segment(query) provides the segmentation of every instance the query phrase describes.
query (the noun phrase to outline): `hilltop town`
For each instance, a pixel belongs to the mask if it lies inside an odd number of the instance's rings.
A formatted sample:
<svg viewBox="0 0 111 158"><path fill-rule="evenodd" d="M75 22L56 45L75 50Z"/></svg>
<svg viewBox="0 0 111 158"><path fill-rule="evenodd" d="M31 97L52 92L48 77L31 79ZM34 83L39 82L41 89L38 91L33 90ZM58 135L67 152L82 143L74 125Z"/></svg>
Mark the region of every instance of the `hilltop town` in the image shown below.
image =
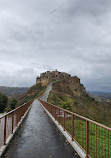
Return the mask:
<svg viewBox="0 0 111 158"><path fill-rule="evenodd" d="M83 84L80 83L80 79L76 76L72 76L69 74L64 72L60 72L56 70L55 71L51 71L53 72L48 71L44 73L41 74L39 78L38 76L36 80L36 84L37 84L41 83L43 87L44 86L48 86L46 85L49 84L51 82L57 81L61 81L67 83L67 84L70 88L71 90L75 92L75 91L77 92L81 92L79 91L84 92L86 93L85 86L84 88Z"/></svg>

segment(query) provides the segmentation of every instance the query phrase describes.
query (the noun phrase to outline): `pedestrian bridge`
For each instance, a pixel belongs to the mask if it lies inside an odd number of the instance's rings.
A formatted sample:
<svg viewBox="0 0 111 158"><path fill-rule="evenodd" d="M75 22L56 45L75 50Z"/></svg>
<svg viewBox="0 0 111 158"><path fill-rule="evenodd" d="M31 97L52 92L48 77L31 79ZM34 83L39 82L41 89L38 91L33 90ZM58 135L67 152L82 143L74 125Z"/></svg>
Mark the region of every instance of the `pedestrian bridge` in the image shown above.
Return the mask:
<svg viewBox="0 0 111 158"><path fill-rule="evenodd" d="M86 158L111 158L111 129L98 123L79 115L63 109L57 106L51 104L47 102L47 98L51 89L52 85L49 85L46 91L43 96L33 101L28 102L14 110L8 113L0 118L0 153L1 157L14 158L72 158L77 158L81 157Z"/></svg>

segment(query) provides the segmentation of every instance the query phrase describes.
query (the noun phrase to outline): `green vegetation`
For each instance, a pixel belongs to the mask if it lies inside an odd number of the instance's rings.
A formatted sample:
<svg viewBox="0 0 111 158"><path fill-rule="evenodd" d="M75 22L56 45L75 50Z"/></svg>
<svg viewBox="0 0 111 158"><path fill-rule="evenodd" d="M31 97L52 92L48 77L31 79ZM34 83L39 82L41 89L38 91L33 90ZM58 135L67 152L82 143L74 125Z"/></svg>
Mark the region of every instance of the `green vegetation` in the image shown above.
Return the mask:
<svg viewBox="0 0 111 158"><path fill-rule="evenodd" d="M12 110L15 109L17 102L17 100L15 99L13 99L11 100L9 105Z"/></svg>
<svg viewBox="0 0 111 158"><path fill-rule="evenodd" d="M58 93L50 92L50 94L48 98L48 102L52 103L53 104L57 105L64 109L71 110L74 100L68 95L63 95L60 93Z"/></svg>
<svg viewBox="0 0 111 158"><path fill-rule="evenodd" d="M8 101L8 97L5 95L0 93L0 113L4 112L7 106Z"/></svg>
<svg viewBox="0 0 111 158"><path fill-rule="evenodd" d="M13 99L9 100L8 105L6 111L7 112L8 112L16 108L17 104L17 100L15 98L11 98Z"/></svg>
<svg viewBox="0 0 111 158"><path fill-rule="evenodd" d="M87 93L79 89L80 90L70 88L66 83L60 82L62 83L54 83L52 91L51 91L49 96L48 101L49 102L53 104L63 108L79 114L95 121L105 125L111 127L111 106L110 106L106 103L103 104L103 103L95 101L94 98L90 97ZM106 130L91 123L89 123L89 152L91 157L97 157L104 158L108 158L108 150L109 152L109 157L111 157L111 132L109 132ZM79 117L74 117L74 139L80 144L82 148L86 150L86 121L83 120L78 118ZM72 134L72 116L66 114L66 118L65 125L66 130L68 131L71 136ZM63 126L64 122L63 116L59 117L61 118L58 118L62 126ZM96 153L96 149L97 151L97 156ZM109 145L109 150L108 148Z"/></svg>
<svg viewBox="0 0 111 158"><path fill-rule="evenodd" d="M9 98L5 95L0 93L0 113L5 112L5 111L8 112L14 109L19 106L20 106L25 103L31 101L29 100L35 99L40 96L43 95L44 91L45 93L46 87L47 86L42 86L42 84L40 83L38 84L37 84L28 89L27 93L20 96L19 95L13 98L9 97Z"/></svg>
<svg viewBox="0 0 111 158"><path fill-rule="evenodd" d="M111 127L111 106L106 103L103 104L103 103L95 101L94 98L90 97L87 93L80 91L71 91L71 90L66 83L58 84L60 83L54 83L53 88L53 89L50 93L48 100L48 102L53 103L51 104L57 105L63 108L79 114L83 116L88 118L105 125Z"/></svg>
<svg viewBox="0 0 111 158"><path fill-rule="evenodd" d="M109 132L106 130L91 123L89 123L89 152L91 157L109 158L108 157L108 149L109 151L109 157L111 157L111 132ZM76 117L75 116L74 123L74 139L80 144L82 148L86 150L86 122L83 120L79 119ZM65 126L66 130L68 131L71 136L72 134L72 122L71 117L70 117L66 119ZM59 119L61 124L63 125L63 118ZM96 153L96 148L98 152L97 151L97 156ZM109 150L108 147L108 143L109 145Z"/></svg>
<svg viewBox="0 0 111 158"><path fill-rule="evenodd" d="M42 86L42 84L40 83L38 84L37 84L28 89L27 94L20 98L17 105L19 106L25 103L31 101L29 100L35 99L40 96L43 95L44 91L45 93L46 87L47 86Z"/></svg>

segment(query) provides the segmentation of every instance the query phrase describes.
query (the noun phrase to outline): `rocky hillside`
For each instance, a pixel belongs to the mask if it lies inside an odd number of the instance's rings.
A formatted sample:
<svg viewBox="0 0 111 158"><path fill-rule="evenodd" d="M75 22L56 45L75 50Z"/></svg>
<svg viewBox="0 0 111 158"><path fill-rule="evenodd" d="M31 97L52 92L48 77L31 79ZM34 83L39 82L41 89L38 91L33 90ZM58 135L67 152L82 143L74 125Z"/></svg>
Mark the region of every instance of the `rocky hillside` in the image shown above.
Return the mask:
<svg viewBox="0 0 111 158"><path fill-rule="evenodd" d="M89 96L85 89L85 88L82 83L81 85L80 79L76 76L72 76L68 74L63 72L58 72L57 70L52 72L49 71L44 73L39 76L41 77L37 77L36 84L40 84L43 86L47 86L48 83L53 82L54 82L53 85L52 91L50 93L48 100L51 103L59 106L63 108L77 113L84 116L101 123L111 127L111 106L110 106L106 103L100 103L93 98Z"/></svg>

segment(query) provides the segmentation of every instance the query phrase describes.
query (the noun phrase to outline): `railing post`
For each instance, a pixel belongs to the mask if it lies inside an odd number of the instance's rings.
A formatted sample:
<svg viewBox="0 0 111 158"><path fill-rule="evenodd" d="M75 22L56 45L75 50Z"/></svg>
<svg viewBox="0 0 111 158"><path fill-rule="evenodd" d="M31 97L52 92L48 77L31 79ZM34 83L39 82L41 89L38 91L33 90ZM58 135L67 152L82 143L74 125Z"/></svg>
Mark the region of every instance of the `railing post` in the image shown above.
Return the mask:
<svg viewBox="0 0 111 158"><path fill-rule="evenodd" d="M56 106L55 108L55 121L56 119Z"/></svg>
<svg viewBox="0 0 111 158"><path fill-rule="evenodd" d="M16 115L16 126L18 123L19 118L18 115L18 110L17 108Z"/></svg>
<svg viewBox="0 0 111 158"><path fill-rule="evenodd" d="M57 110L59 110L58 113L58 124L60 124L60 109Z"/></svg>
<svg viewBox="0 0 111 158"><path fill-rule="evenodd" d="M53 117L53 107L51 105L51 114Z"/></svg>
<svg viewBox="0 0 111 158"><path fill-rule="evenodd" d="M72 142L74 139L74 115L72 115Z"/></svg>
<svg viewBox="0 0 111 158"><path fill-rule="evenodd" d="M13 134L13 130L14 122L14 113L12 113L12 132Z"/></svg>
<svg viewBox="0 0 111 158"><path fill-rule="evenodd" d="M6 143L6 126L7 116L5 116L4 127L4 146Z"/></svg>
<svg viewBox="0 0 111 158"><path fill-rule="evenodd" d="M90 122L86 121L86 157L84 158L88 158L89 156L88 157L89 153L89 123Z"/></svg>
<svg viewBox="0 0 111 158"><path fill-rule="evenodd" d="M64 132L65 130L65 110L64 112Z"/></svg>
<svg viewBox="0 0 111 158"><path fill-rule="evenodd" d="M109 158L109 130L108 132L108 158Z"/></svg>

